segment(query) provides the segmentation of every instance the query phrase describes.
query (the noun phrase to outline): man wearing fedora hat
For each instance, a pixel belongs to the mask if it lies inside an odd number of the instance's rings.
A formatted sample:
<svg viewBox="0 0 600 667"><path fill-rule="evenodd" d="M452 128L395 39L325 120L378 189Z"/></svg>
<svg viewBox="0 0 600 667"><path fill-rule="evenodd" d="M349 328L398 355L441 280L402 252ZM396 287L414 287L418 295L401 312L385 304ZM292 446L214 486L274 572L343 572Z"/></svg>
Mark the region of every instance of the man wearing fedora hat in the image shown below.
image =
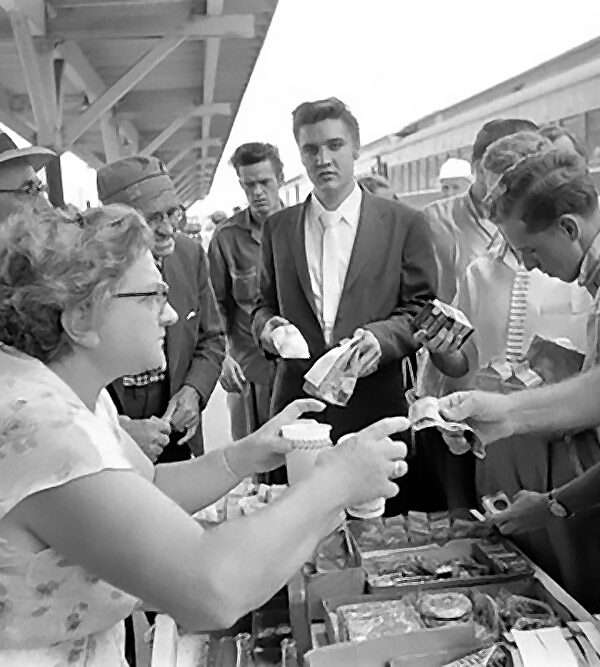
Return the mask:
<svg viewBox="0 0 600 667"><path fill-rule="evenodd" d="M0 133L0 222L24 205L37 209L51 206L45 196L46 186L37 175L55 156L55 152L37 145L19 149L7 133Z"/></svg>
<svg viewBox="0 0 600 667"><path fill-rule="evenodd" d="M162 162L154 157L132 156L103 166L97 173L98 195L103 204L120 203L130 205L142 213L155 236L154 257L169 288L169 302L178 314L178 322L168 329L166 337L167 368L151 370L138 376L119 378L109 389L123 417L121 423L151 459L159 462L182 460L203 453L201 415L219 378L225 350L223 328L209 280L206 257L200 243L179 232L184 213L173 183Z"/></svg>

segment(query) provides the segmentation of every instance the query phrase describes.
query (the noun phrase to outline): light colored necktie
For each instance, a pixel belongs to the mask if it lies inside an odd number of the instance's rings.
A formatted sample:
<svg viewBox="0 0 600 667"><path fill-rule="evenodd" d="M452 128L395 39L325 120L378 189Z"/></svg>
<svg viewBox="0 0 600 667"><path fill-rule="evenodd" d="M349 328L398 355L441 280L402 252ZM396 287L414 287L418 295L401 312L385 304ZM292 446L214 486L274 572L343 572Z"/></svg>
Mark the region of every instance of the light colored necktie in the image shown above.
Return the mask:
<svg viewBox="0 0 600 667"><path fill-rule="evenodd" d="M333 337L333 330L339 304L339 287L338 283L339 265L339 251L336 236L336 226L340 220L340 213L325 211L318 216L323 229L321 262L322 270L322 279L321 284L323 332L327 343L331 344Z"/></svg>
<svg viewBox="0 0 600 667"><path fill-rule="evenodd" d="M530 279L530 274L524 267L520 267L515 275L511 292L509 314L505 352L507 361L512 364L520 363L523 359L524 353L524 340L527 312L527 301Z"/></svg>

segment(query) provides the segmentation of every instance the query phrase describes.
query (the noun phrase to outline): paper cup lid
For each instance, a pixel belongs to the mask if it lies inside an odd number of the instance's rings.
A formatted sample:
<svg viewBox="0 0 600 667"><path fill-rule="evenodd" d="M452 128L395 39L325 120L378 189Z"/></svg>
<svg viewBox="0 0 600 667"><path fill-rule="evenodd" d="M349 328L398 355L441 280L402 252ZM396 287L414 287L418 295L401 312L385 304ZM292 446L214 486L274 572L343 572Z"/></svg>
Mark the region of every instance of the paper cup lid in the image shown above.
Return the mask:
<svg viewBox="0 0 600 667"><path fill-rule="evenodd" d="M282 437L292 441L296 441L325 440L330 438L330 432L332 427L328 424L319 423L313 420L299 420L291 424L282 426L281 431Z"/></svg>

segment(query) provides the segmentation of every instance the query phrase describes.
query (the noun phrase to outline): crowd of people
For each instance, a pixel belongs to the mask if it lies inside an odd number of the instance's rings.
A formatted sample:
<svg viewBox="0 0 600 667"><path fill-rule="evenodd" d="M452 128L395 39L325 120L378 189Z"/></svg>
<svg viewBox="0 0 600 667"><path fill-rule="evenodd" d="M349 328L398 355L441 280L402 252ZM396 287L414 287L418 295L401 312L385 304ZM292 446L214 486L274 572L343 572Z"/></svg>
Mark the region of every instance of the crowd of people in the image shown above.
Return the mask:
<svg viewBox="0 0 600 667"><path fill-rule="evenodd" d="M599 446L598 440L600 236L600 210L583 149L559 127L539 128L531 119L491 119L474 138L470 171L453 162L439 178L444 197L419 211L403 203L381 176L354 177L360 146L359 123L342 101L332 98L302 104L292 113L292 131L313 190L304 202L285 208L279 196L285 169L275 145L253 141L237 147L230 161L249 204L229 218L220 213L206 254L199 240L183 233L184 211L166 167L156 157L128 157L102 167L97 174L101 206L80 212L52 209L38 175L54 154L37 146L18 150L6 135L0 136L0 479L0 663L15 665L125 665L123 622L138 605L170 614L182 627L196 631L227 626L271 597L304 562L339 519L341 509L385 496L387 513L479 506L481 497L503 491L515 501L493 521L592 611L600 611ZM286 481L281 427L305 416L331 424L333 442L351 435L321 457L312 475L259 514L205 532L191 516L252 475L269 483ZM328 405L305 396L304 373L328 350L351 337L356 340L358 381L347 407ZM407 415L409 395L438 397L444 417L470 424L486 448L486 457L452 453L443 435L433 428L411 435ZM204 453L201 416L218 381L228 394L232 443ZM435 298L460 308L475 328L465 345L449 328L430 335L415 328L415 318ZM550 356L540 377L526 357L536 336L584 357L583 371L569 378L557 371L561 359ZM281 358L273 332L290 323L298 329L308 345L310 359Z"/></svg>

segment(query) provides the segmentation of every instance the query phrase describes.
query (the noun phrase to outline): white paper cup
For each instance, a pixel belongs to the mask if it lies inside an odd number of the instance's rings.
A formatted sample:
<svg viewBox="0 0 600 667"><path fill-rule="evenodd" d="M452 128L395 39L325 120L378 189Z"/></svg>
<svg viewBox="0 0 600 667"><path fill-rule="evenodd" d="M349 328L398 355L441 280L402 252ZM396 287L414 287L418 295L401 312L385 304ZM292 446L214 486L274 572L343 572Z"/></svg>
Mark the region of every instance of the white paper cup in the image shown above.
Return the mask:
<svg viewBox="0 0 600 667"><path fill-rule="evenodd" d="M347 508L348 514L357 519L372 519L381 517L384 513L385 509L385 497L379 497L368 503L365 503L355 507L351 507Z"/></svg>
<svg viewBox="0 0 600 667"><path fill-rule="evenodd" d="M310 476L315 466L319 453L331 446L330 435L331 425L319 423L314 420L299 420L291 424L282 427L281 434L292 446L292 451L286 454L286 460L288 483L293 485Z"/></svg>
<svg viewBox="0 0 600 667"><path fill-rule="evenodd" d="M288 483L294 485L310 476L314 469L317 458L321 450L308 450L296 449L286 455L286 460Z"/></svg>
<svg viewBox="0 0 600 667"><path fill-rule="evenodd" d="M377 497L371 501L357 506L346 508L348 514L357 519L371 519L380 517L384 514L385 508L385 497ZM342 444L347 439L353 436L355 434L347 434L338 440L338 445Z"/></svg>

